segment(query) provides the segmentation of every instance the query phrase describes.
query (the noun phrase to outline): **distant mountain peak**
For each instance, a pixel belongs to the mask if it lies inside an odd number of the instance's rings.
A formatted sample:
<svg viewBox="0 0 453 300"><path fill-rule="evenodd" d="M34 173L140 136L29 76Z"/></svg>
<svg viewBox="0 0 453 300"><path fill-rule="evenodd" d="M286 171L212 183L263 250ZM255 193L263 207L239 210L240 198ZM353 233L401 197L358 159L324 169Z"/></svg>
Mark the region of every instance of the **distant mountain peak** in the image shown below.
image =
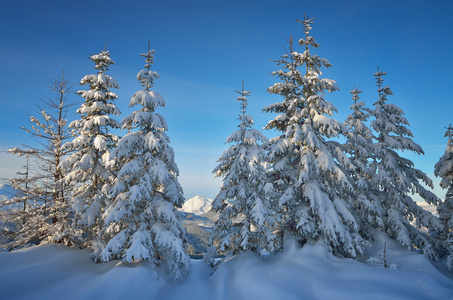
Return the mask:
<svg viewBox="0 0 453 300"><path fill-rule="evenodd" d="M187 213L193 213L198 215L202 215L206 213L211 209L213 200L209 198L198 195L194 197L187 200L184 204L180 210Z"/></svg>

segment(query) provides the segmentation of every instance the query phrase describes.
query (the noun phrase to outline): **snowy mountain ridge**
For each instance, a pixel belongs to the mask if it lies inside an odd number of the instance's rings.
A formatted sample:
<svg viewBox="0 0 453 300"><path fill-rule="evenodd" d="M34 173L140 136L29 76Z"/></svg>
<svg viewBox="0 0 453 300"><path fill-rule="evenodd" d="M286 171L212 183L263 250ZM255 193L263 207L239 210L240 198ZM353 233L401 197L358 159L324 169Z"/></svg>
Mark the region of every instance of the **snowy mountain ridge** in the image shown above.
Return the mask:
<svg viewBox="0 0 453 300"><path fill-rule="evenodd" d="M212 199L198 195L196 196L191 198L185 201L185 202L180 210L181 211L187 213L193 213L200 216L210 211L212 204L213 199Z"/></svg>
<svg viewBox="0 0 453 300"><path fill-rule="evenodd" d="M191 255L199 255L205 252L209 244L209 232L218 218L218 214L210 211L213 199L212 199L198 195L185 201L183 207L179 209L182 219L182 223L186 231L186 237L188 241L188 253Z"/></svg>

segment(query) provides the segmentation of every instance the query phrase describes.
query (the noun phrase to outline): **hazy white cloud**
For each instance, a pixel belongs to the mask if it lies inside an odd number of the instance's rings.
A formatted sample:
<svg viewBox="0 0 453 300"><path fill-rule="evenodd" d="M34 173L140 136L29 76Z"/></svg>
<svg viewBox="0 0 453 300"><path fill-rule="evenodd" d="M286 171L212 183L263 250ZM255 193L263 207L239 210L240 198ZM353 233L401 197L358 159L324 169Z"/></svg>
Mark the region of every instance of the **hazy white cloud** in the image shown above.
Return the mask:
<svg viewBox="0 0 453 300"><path fill-rule="evenodd" d="M424 209L428 211L437 216L436 206L429 204L423 201L417 201L417 204Z"/></svg>
<svg viewBox="0 0 453 300"><path fill-rule="evenodd" d="M7 148L0 148L0 180L8 179L16 176L16 172L20 170L23 163L23 159L21 158L6 152Z"/></svg>

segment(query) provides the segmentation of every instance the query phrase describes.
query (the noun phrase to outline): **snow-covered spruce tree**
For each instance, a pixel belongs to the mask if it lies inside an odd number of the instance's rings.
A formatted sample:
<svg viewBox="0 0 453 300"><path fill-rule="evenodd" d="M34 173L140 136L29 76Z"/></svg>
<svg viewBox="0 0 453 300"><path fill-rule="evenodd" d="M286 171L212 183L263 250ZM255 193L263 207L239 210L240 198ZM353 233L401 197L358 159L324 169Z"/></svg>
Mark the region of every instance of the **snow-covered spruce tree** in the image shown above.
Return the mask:
<svg viewBox="0 0 453 300"><path fill-rule="evenodd" d="M446 129L445 137L448 137L447 147L444 154L436 164L434 172L435 176L442 178L440 184L442 188L447 190L444 201L438 205L437 210L441 221L444 227L443 231L439 232L439 236L442 238L444 245L443 245L446 252L447 260L447 266L451 271L453 268L453 128L451 124Z"/></svg>
<svg viewBox="0 0 453 300"><path fill-rule="evenodd" d="M430 178L421 170L415 169L412 161L400 156L398 152L406 150L421 154L425 154L420 146L411 140L412 132L405 126L410 124L403 115L403 110L394 104L387 103L387 97L393 94L390 88L382 85L383 77L386 73L378 70L374 75L377 81L379 99L374 105L374 109L369 112L373 118L370 125L376 133L376 154L375 158L376 172L372 178L371 184L379 188L380 192L381 205L384 211L381 221L374 224L376 228L385 232L391 237L396 239L400 244L411 249L415 247L419 249L429 258L436 259L436 254L433 249L431 237L423 233L411 224L414 219L417 227L426 227L437 232L441 227L440 221L429 212L423 209L411 198L410 194L418 194L429 204L437 205L439 199L422 185L421 182L432 188L433 184Z"/></svg>
<svg viewBox="0 0 453 300"><path fill-rule="evenodd" d="M176 208L181 207L184 201L183 191L178 181L179 170L174 159L174 153L166 132L168 127L164 117L154 112L156 108L165 106L165 99L158 93L151 90L155 79L159 78L157 72L151 70L155 50L149 51L140 55L146 58L145 69L140 71L136 77L144 88L133 95L128 107L140 106L140 108L122 120L122 127L130 132L118 141L117 149L111 154L115 156L119 171L111 191L112 201L103 215L104 225L101 238L104 246L97 259L104 262L115 259L121 259L126 262L137 260L147 261L154 265L167 264L176 279L188 273L189 267L189 257L184 251L186 243L184 230Z"/></svg>
<svg viewBox="0 0 453 300"><path fill-rule="evenodd" d="M223 177L223 183L220 191L213 201L212 211L221 213L211 232L211 240L213 244L218 245L219 250L233 255L250 250L259 255L263 250L275 253L273 230L276 224L271 209L269 200L265 194L265 184L267 161L267 155L260 142L266 142L267 138L258 130L252 128L253 120L250 115L246 114L247 100L250 91L245 91L243 86L242 91L236 91L240 96L236 99L241 101L242 114L239 115L239 129L233 132L227 139L226 143L236 143L228 148L218 160L219 164L213 171L217 177Z"/></svg>
<svg viewBox="0 0 453 300"><path fill-rule="evenodd" d="M22 225L19 231L15 232L16 236L14 242L10 245L12 248L32 242L37 243L62 243L66 245L73 244L78 234L77 230L72 225L71 210L68 197L69 188L60 182L63 177L59 165L64 156L69 154L68 150L63 148L64 142L73 136L72 131L68 130L66 124L66 118L67 110L72 104L67 101L72 85L69 80L64 78L64 70L61 76L51 81L50 89L57 95L53 98L48 97L47 100L43 100L44 108L38 107L41 113L40 117L30 116L30 123L28 127L21 127L39 141L40 147L26 145L24 149L12 148L8 152L21 156L27 156L27 167L23 177L10 180L10 184L16 189L21 191L22 196L14 198L10 202L23 202L23 209L8 211L14 213L15 217L23 220ZM33 163L31 168L29 160Z"/></svg>
<svg viewBox="0 0 453 300"><path fill-rule="evenodd" d="M98 74L86 75L79 84L89 86L89 90L81 90L77 93L86 100L76 112L80 115L80 119L74 121L68 126L77 131L76 137L71 141L66 143L65 148L75 151L60 164L66 172L63 183L74 185L71 203L75 216L75 223L84 229L84 239L81 246L87 246L100 247L95 241L102 226L101 216L109 200L107 195L109 191L115 175L108 167L111 151L116 145L119 137L110 131L119 127L118 122L110 117L110 115L119 115L120 111L113 102L117 99L117 95L108 89L113 88L119 88L117 81L105 73L114 62L111 60L109 51L105 50L89 58L95 63L95 69L98 70Z"/></svg>
<svg viewBox="0 0 453 300"><path fill-rule="evenodd" d="M309 33L314 20L306 18L301 22L306 38L299 39L299 45L305 48L303 54L293 50L292 42L290 38L288 51L277 64L283 66L283 69L272 73L282 81L267 89L270 93L282 96L284 100L266 107L262 111L280 113L266 125L266 129L275 129L282 134L272 139L269 144L271 167L269 180L273 184L274 198L277 207L282 234L288 232L296 236L302 241L322 241L328 250L338 255L353 257L361 253L367 244L359 234L357 221L351 212L353 207L347 194L352 188L344 170L344 166L352 167L349 160L343 152L339 144L327 140L347 131L346 126L330 117L337 108L323 98L324 93L338 90L333 80L320 78L322 66L332 67L328 61L311 53L310 47L315 48L320 46Z"/></svg>
<svg viewBox="0 0 453 300"><path fill-rule="evenodd" d="M349 173L350 177L350 181L354 188L352 195L353 198L351 202L355 202L356 209L355 213L358 217L361 235L368 240L372 239L373 231L371 224L382 224L381 216L383 213L383 209L380 204L380 199L377 197L378 191L370 182L375 172L373 161L375 149L373 142L373 135L371 130L365 123L369 116L369 110L365 106L365 102L361 101L359 95L362 91L355 88L351 91L353 103L350 108L352 112L346 119L345 124L349 129L346 135L345 150L349 157L354 168Z"/></svg>

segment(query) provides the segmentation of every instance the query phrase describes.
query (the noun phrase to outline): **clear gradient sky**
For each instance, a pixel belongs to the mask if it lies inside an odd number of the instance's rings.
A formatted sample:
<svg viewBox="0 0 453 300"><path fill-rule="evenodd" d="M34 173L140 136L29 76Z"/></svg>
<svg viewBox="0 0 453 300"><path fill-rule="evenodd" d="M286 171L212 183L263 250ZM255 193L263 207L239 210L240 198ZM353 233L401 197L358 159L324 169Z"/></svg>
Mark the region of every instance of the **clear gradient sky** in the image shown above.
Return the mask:
<svg viewBox="0 0 453 300"><path fill-rule="evenodd" d="M453 1L427 0L287 1L251 0L153 1L103 1L20 0L0 2L0 178L11 178L20 168L21 161L4 151L11 147L34 143L29 134L19 128L28 122L28 114L39 115L34 105L51 94L48 81L58 76L64 67L67 76L75 82L74 92L79 89L78 83L84 75L96 73L87 55L99 53L107 42L112 58L116 63L108 73L120 83L118 106L124 114L118 120L131 112L128 106L131 95L141 88L135 77L145 63L139 54L146 51L148 40L156 51L154 69L162 76L155 84L155 90L161 93L167 101L167 106L157 111L167 119L171 144L174 149L186 198L201 195L213 198L220 188L221 181L213 178L212 170L218 158L229 145L224 144L227 137L237 127L240 110L234 90L241 89L241 80L245 80L245 88L252 91L247 112L255 118L255 128L260 129L274 116L260 112L262 108L281 99L265 92L277 79L268 74L279 69L273 61L284 53L285 39L292 35L296 41L302 36L301 26L295 19L302 19L305 13L316 18L312 33L322 47L312 52L330 61L334 67L324 71L323 76L337 81L340 91L325 97L339 109L333 117L344 122L352 102L349 91L356 87L363 90L362 98L370 107L378 97L373 76L377 66L387 73L384 84L390 86L394 93L388 100L404 109L416 142L422 146L426 154L422 156L404 153L435 181L433 167L445 149L444 127L453 122L452 72L453 68ZM74 94L70 99L80 104L82 99ZM442 198L445 192L436 187L435 193ZM275 136L274 132L262 131L269 137ZM70 113L70 121L77 117Z"/></svg>

